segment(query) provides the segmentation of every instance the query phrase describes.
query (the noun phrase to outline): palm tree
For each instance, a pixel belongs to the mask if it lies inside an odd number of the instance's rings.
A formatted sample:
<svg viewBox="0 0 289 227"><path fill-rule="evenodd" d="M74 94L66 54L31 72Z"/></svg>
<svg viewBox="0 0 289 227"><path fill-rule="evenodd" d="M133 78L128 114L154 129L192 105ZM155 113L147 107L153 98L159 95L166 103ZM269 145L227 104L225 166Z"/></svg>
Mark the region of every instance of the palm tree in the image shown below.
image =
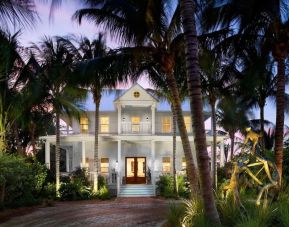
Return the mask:
<svg viewBox="0 0 289 227"><path fill-rule="evenodd" d="M178 26L179 18L179 11L177 10L172 14L166 10L169 9L168 2L164 1L153 2L149 1L104 1L103 4L97 4L93 1L87 1L90 8L78 10L73 17L81 23L83 17L88 19L97 24L102 24L113 35L120 38L123 43L132 45L129 47L122 48L117 51L119 58L130 58L127 61L129 67L134 67L138 68L138 75L145 70L155 70L161 74L165 74L170 89L174 97L174 104L177 115L177 120L187 164L188 177L192 188L192 196L195 196L195 191L197 191L197 186L196 182L197 176L193 160L193 158L181 107L181 102L179 93L174 75L174 69L177 58L182 56L183 35L180 26Z"/></svg>
<svg viewBox="0 0 289 227"><path fill-rule="evenodd" d="M249 42L257 43L261 42L263 49L271 52L274 59L277 64L276 91L276 123L275 146L275 159L279 175L282 176L282 169L284 130L284 113L285 105L284 101L285 87L285 61L288 56L289 46L289 20L287 12L289 5L286 0L267 0L262 2L262 5L258 0L250 1L231 0L229 1L224 1L220 5L218 1L212 1L212 7L210 10L210 15L217 15L214 25L219 28L226 27L234 27L240 37L238 51L247 46ZM280 184L282 178L280 176Z"/></svg>
<svg viewBox="0 0 289 227"><path fill-rule="evenodd" d="M35 0L25 0L27 1L19 0L1 0L0 5L0 28L7 28L9 24L12 24L13 26L18 25L25 26L29 26L33 25L36 21L37 17L36 7L34 1Z"/></svg>
<svg viewBox="0 0 289 227"><path fill-rule="evenodd" d="M204 123L203 108L202 99L201 84L198 63L198 45L196 25L195 17L196 9L195 1L191 0L180 0L180 10L185 36L185 42L186 62L188 86L191 107L192 123L194 134L195 142L197 153L200 178L201 183L205 214L213 223L220 224L220 219L216 207L213 195L211 179L210 178L209 159L206 144L206 139Z"/></svg>
<svg viewBox="0 0 289 227"><path fill-rule="evenodd" d="M41 70L38 75L39 80L38 81L42 91L38 95L42 98L45 105L51 107L51 111L55 114L56 134L56 150L55 148L56 156L56 192L58 192L60 185L60 120L61 114L65 114L70 117L79 115L81 105L79 101L85 97L85 93L84 89L80 89L75 86L71 86L72 67L78 56L69 50L61 38L55 38L46 37L38 44L40 45L34 44L31 48L37 59L41 68Z"/></svg>
<svg viewBox="0 0 289 227"><path fill-rule="evenodd" d="M226 63L225 59L212 50L208 50L207 48L203 47L200 52L199 58L202 92L207 97L211 110L212 131L213 135L213 148L211 152L211 161L213 164L212 173L213 185L216 189L217 185L217 181L216 148L217 144L216 115L216 108L217 100L221 98L228 93L234 79L232 69L230 64Z"/></svg>
<svg viewBox="0 0 289 227"><path fill-rule="evenodd" d="M94 162L93 189L95 193L98 189L99 160L99 142L98 138L99 132L99 111L101 98L103 93L104 89L108 90L115 87L122 79L118 77L118 73L110 73L107 67L111 66L109 64L105 64L102 60L106 57L108 53L108 48L106 47L105 40L102 34L99 34L98 38L91 41L88 38L84 37L81 38L79 44L79 50L82 56L82 62L77 66L76 73L78 76L79 82L82 86L89 87L92 92L95 105L95 127L94 134L95 138L94 147ZM102 64L98 63L102 61Z"/></svg>
<svg viewBox="0 0 289 227"><path fill-rule="evenodd" d="M217 119L218 124L227 132L228 132L231 143L230 148L230 155L231 159L233 159L234 153L235 135L239 130L243 130L243 128L247 125L248 121L248 117L247 114L249 114L247 102L246 104L240 97L233 96L229 96L224 98L219 102L218 108ZM227 159L230 156L228 155Z"/></svg>
<svg viewBox="0 0 289 227"><path fill-rule="evenodd" d="M172 122L173 142L173 189L175 194L178 194L177 187L176 162L176 150L177 122L177 118L173 100L173 97L171 92L168 86L165 75L158 75L160 74L154 75L158 72L153 71L149 71L150 75L150 80L154 87L154 89L146 89L160 100L165 100L169 102L171 107L171 110L173 114ZM187 89L185 76L185 72L182 66L183 60L179 58L179 61L174 72L176 80L177 80L178 88L181 100L184 101L188 94Z"/></svg>

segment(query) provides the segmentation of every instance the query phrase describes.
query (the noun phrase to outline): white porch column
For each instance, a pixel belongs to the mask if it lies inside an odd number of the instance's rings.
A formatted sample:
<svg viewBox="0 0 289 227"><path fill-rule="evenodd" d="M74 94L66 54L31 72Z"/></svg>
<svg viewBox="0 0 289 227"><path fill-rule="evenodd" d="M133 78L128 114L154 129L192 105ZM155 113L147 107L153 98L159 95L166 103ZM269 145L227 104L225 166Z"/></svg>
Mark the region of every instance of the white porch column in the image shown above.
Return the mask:
<svg viewBox="0 0 289 227"><path fill-rule="evenodd" d="M69 172L69 155L70 151L69 153L70 148L67 148L66 151L66 172Z"/></svg>
<svg viewBox="0 0 289 227"><path fill-rule="evenodd" d="M121 104L119 104L117 105L118 109L118 134L121 134L121 110L122 112L121 108Z"/></svg>
<svg viewBox="0 0 289 227"><path fill-rule="evenodd" d="M220 167L223 167L225 164L225 158L224 145L224 141L223 139L220 143Z"/></svg>
<svg viewBox="0 0 289 227"><path fill-rule="evenodd" d="M118 147L117 152L118 150L118 156L117 160L118 164L117 173L117 196L119 196L120 191L121 179L122 181L121 177L122 179L121 172L122 167L121 163L122 165L121 160L121 140L118 140Z"/></svg>
<svg viewBox="0 0 289 227"><path fill-rule="evenodd" d="M151 182L153 186L153 192L155 196L156 190L155 174L155 142L153 139L151 142Z"/></svg>
<svg viewBox="0 0 289 227"><path fill-rule="evenodd" d="M47 168L50 169L50 142L46 141L45 144L45 163Z"/></svg>
<svg viewBox="0 0 289 227"><path fill-rule="evenodd" d="M80 166L83 168L87 167L86 166L86 161L85 146L85 141L80 142L82 143L82 146L81 153L82 151L81 156L81 161Z"/></svg>
<svg viewBox="0 0 289 227"><path fill-rule="evenodd" d="M154 103L151 107L152 115L152 133L154 136L155 132L155 105Z"/></svg>

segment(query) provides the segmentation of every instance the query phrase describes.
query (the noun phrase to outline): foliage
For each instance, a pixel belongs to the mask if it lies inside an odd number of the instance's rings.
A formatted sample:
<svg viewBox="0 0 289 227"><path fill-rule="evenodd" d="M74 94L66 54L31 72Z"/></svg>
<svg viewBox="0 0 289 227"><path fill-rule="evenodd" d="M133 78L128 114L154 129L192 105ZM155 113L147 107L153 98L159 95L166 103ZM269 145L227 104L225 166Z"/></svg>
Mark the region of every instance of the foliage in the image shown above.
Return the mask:
<svg viewBox="0 0 289 227"><path fill-rule="evenodd" d="M169 211L167 217L167 222L168 226L173 227L180 227L182 226L181 223L185 210L185 208L183 204L181 204L171 203L169 207Z"/></svg>
<svg viewBox="0 0 289 227"><path fill-rule="evenodd" d="M91 197L91 189L88 187L81 185L80 182L73 182L73 181L69 183L62 183L59 190L61 200L81 200L90 199Z"/></svg>
<svg viewBox="0 0 289 227"><path fill-rule="evenodd" d="M0 179L1 183L0 188L3 194L2 195L3 201L0 201L2 207L15 207L27 205L31 205L39 202L41 193L45 182L46 174L46 168L38 162L32 163L27 163L24 159L14 155L0 154Z"/></svg>
<svg viewBox="0 0 289 227"><path fill-rule="evenodd" d="M108 189L106 185L102 186L101 186L96 195L96 198L103 200L110 199L111 197L111 196Z"/></svg>
<svg viewBox="0 0 289 227"><path fill-rule="evenodd" d="M76 170L72 172L70 178L66 179L64 184L63 180L59 190L61 200L83 200L90 199L92 194L89 181L87 177L87 173L86 169L81 168L77 168Z"/></svg>
<svg viewBox="0 0 289 227"><path fill-rule="evenodd" d="M162 175L161 177L160 175L159 181L155 184L157 184L157 189L160 195L165 197L168 198L174 198L179 196L184 198L188 198L190 195L190 189L189 184L186 180L186 177L182 176L178 176L177 179L177 185L178 191L177 196L174 192L173 187L173 176L169 175Z"/></svg>

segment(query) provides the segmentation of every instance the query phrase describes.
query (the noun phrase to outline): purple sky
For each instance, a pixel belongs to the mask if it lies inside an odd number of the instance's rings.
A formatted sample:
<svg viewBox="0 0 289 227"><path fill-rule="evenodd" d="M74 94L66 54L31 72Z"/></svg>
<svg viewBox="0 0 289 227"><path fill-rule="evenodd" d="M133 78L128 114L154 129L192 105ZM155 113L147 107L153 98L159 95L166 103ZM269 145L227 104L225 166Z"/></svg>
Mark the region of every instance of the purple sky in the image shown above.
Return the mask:
<svg viewBox="0 0 289 227"><path fill-rule="evenodd" d="M81 25L79 25L74 21L71 20L72 15L79 6L75 1L69 1L64 1L60 9L56 10L53 21L49 21L49 10L50 5L46 4L41 1L37 1L37 10L41 19L41 20L33 29L29 28L22 30L22 34L20 38L21 43L25 46L29 46L29 42L38 42L44 35L48 35L52 36L57 35L63 36L71 34L79 35L83 35L92 39L97 36L97 32L103 32L102 28L97 27L91 23L87 23L84 19ZM265 110L265 118L275 123L275 107L273 103L268 103ZM106 34L107 40L107 45L112 48L119 46L113 38L111 38L109 34ZM138 82L144 87L148 87L149 85L146 79L143 79ZM289 118L285 116L285 124L289 125ZM259 115L258 109L255 113L257 119ZM287 93L289 90L287 87Z"/></svg>

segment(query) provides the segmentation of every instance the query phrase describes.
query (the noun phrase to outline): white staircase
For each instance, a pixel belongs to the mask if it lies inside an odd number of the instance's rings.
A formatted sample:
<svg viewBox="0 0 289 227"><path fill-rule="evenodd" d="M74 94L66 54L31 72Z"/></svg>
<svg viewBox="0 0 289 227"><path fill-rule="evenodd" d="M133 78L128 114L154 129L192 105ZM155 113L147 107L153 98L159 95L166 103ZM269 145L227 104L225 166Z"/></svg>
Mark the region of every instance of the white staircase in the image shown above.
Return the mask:
<svg viewBox="0 0 289 227"><path fill-rule="evenodd" d="M155 196L155 194L154 190L153 185L139 184L129 184L125 185L121 185L120 187L120 191L118 195L120 197L148 197Z"/></svg>

